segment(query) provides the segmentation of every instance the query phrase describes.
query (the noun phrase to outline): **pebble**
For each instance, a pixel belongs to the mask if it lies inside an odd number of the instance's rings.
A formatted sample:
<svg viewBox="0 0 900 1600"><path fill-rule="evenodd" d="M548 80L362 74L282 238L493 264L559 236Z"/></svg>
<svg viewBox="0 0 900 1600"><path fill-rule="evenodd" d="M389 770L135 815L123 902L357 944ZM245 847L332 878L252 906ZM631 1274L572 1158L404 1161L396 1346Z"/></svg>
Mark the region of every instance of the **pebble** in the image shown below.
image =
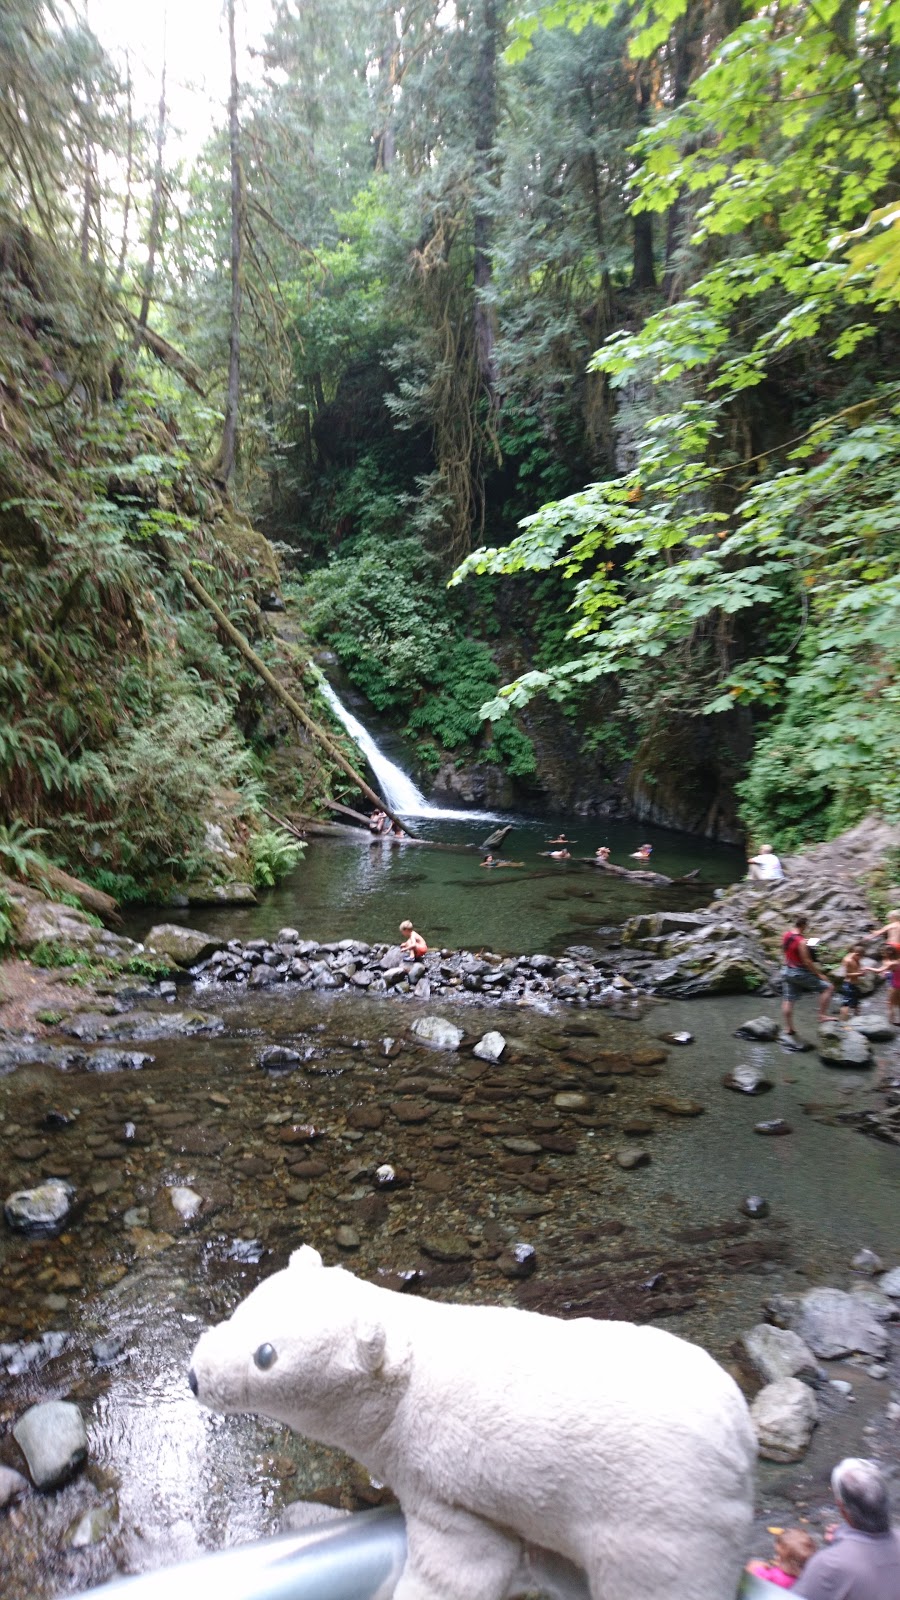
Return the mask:
<svg viewBox="0 0 900 1600"><path fill-rule="evenodd" d="M880 1257L871 1249L864 1247L851 1258L850 1265L854 1271L870 1276L874 1276L884 1271L884 1266Z"/></svg>
<svg viewBox="0 0 900 1600"><path fill-rule="evenodd" d="M0 1464L0 1508L4 1508L23 1495L29 1486L27 1480L22 1474L10 1467Z"/></svg>
<svg viewBox="0 0 900 1600"><path fill-rule="evenodd" d="M356 1229L348 1225L342 1225L337 1228L335 1235L335 1241L340 1249L350 1251L358 1249L360 1245L360 1237Z"/></svg>
<svg viewBox="0 0 900 1600"><path fill-rule="evenodd" d="M618 1167L627 1171L651 1164L651 1156L649 1152L641 1148L627 1147L616 1151L615 1160Z"/></svg>
<svg viewBox="0 0 900 1600"><path fill-rule="evenodd" d="M453 1233L442 1233L422 1236L419 1240L419 1245L425 1255L440 1262L450 1263L467 1260L471 1257L471 1245L464 1236Z"/></svg>
<svg viewBox="0 0 900 1600"><path fill-rule="evenodd" d="M723 1076L722 1083L725 1088L745 1095L754 1096L770 1091L773 1086L771 1080L767 1079L762 1071L751 1065L741 1064L734 1067L731 1072Z"/></svg>
<svg viewBox="0 0 900 1600"><path fill-rule="evenodd" d="M763 1197L756 1195L749 1195L741 1202L740 1209L745 1216L754 1219L761 1219L767 1217L770 1213L769 1203Z"/></svg>
<svg viewBox="0 0 900 1600"><path fill-rule="evenodd" d="M506 1040L502 1034L496 1031L489 1031L474 1045L473 1054L480 1059L491 1062L498 1061L506 1048Z"/></svg>
<svg viewBox="0 0 900 1600"><path fill-rule="evenodd" d="M533 1245L526 1243L517 1243L509 1246L497 1259L497 1269L507 1277L514 1279L523 1279L532 1276L537 1267L537 1255Z"/></svg>
<svg viewBox="0 0 900 1600"><path fill-rule="evenodd" d="M793 1132L791 1125L781 1118L777 1118L759 1122L754 1125L754 1131L758 1134L766 1136L779 1136L789 1134Z"/></svg>

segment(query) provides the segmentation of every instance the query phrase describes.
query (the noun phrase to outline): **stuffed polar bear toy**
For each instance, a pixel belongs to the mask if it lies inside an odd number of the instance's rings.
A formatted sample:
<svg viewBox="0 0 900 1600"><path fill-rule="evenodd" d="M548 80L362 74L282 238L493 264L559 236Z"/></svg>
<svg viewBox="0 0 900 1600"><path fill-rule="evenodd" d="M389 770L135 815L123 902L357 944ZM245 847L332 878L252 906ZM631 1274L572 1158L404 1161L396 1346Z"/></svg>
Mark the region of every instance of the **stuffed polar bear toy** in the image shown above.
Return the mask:
<svg viewBox="0 0 900 1600"><path fill-rule="evenodd" d="M432 1302L408 1298L366 1282L305 1246L292 1254L289 1266L261 1283L226 1321L203 1333L194 1351L188 1380L199 1401L218 1413L254 1412L349 1453L397 1494L407 1523L408 1555L394 1600L500 1600L515 1588L526 1542L560 1553L586 1572L592 1600L731 1600L737 1589L751 1517L756 1442L745 1401L734 1381L705 1351L660 1329L615 1321L565 1320L515 1309Z"/></svg>

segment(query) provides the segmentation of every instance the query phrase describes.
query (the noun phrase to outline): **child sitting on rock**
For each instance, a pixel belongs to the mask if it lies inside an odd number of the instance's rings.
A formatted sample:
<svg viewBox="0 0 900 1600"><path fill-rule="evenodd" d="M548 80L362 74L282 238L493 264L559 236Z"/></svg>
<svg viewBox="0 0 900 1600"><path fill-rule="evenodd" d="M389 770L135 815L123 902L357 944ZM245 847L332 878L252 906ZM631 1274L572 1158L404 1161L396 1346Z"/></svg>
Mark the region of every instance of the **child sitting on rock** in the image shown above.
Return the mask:
<svg viewBox="0 0 900 1600"><path fill-rule="evenodd" d="M427 953L428 947L426 941L413 927L412 923L408 920L404 920L399 926L399 930L403 936L400 948L406 960L418 960Z"/></svg>
<svg viewBox="0 0 900 1600"><path fill-rule="evenodd" d="M770 1564L757 1560L750 1561L746 1567L749 1572L773 1585L787 1589L792 1588L800 1576L807 1562L816 1551L816 1544L810 1533L798 1528L789 1528L778 1532L774 1538L774 1563Z"/></svg>
<svg viewBox="0 0 900 1600"><path fill-rule="evenodd" d="M784 1528L775 1535L775 1560L771 1562L747 1562L745 1568L757 1578L764 1578L767 1584L775 1584L776 1589L793 1589L811 1555L815 1555L815 1539L802 1528Z"/></svg>

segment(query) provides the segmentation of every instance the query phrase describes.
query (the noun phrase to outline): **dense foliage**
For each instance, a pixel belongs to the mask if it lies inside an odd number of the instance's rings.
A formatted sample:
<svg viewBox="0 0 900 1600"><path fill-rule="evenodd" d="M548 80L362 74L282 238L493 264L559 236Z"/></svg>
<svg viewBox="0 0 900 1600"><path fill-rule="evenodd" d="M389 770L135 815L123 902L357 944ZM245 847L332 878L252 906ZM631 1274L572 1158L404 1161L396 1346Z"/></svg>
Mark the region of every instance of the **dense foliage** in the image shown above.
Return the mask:
<svg viewBox="0 0 900 1600"><path fill-rule="evenodd" d="M0 822L50 828L57 855L117 887L227 867L210 849L218 827L262 880L278 872L284 844L261 843L260 790L279 770L265 695L182 593L177 561L194 560L237 622L270 652L255 601L277 578L269 550L234 510L239 504L279 543L300 625L329 646L378 714L410 734L423 769L487 757L529 783L544 782L561 746L541 739L535 695L587 760L579 800L630 762L632 795L651 786L672 819L726 818L738 783L744 823L785 843L833 831L871 807L897 812L898 398L887 360L900 325L898 1L792 0L780 7L695 0L553 0L518 6L511 0L282 0L249 66L238 50L233 0L224 9L229 98L199 159L185 163L169 126L164 81L152 114L135 105L131 80L60 0L13 0L0 18L0 403L3 595ZM286 800L314 807L324 775L297 764Z"/></svg>

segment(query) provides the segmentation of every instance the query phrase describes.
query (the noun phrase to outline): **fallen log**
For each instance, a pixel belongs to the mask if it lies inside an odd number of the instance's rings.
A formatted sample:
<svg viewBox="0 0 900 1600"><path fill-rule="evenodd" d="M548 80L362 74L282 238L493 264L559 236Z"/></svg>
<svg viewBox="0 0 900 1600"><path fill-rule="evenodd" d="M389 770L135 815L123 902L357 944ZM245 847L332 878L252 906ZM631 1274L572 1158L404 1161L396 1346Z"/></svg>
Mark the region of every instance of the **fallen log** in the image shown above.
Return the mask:
<svg viewBox="0 0 900 1600"><path fill-rule="evenodd" d="M651 886L667 886L675 884L693 882L699 880L699 869L695 869L684 875L675 878L653 871L638 869L628 869L597 857L579 858L584 862L610 875L627 879L635 883Z"/></svg>
<svg viewBox="0 0 900 1600"><path fill-rule="evenodd" d="M369 818L364 814L344 804L332 800L328 800L324 802L329 809L352 818L368 828Z"/></svg>
<svg viewBox="0 0 900 1600"><path fill-rule="evenodd" d="M121 926L122 920L118 913L118 903L115 898L87 884L52 865L43 865L33 880L42 879L41 888L45 884L51 889L70 895L77 899L84 909L100 917L103 922Z"/></svg>

